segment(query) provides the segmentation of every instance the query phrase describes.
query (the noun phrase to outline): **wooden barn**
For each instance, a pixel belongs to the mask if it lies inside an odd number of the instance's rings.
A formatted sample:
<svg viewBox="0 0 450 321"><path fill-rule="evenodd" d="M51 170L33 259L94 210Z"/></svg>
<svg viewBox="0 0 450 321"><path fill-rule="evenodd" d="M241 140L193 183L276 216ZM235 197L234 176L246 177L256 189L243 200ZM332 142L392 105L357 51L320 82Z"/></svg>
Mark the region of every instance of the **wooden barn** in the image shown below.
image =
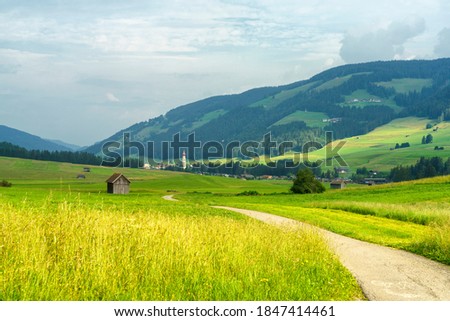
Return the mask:
<svg viewBox="0 0 450 321"><path fill-rule="evenodd" d="M340 180L335 180L330 183L330 188L333 189L344 189L346 185L344 181Z"/></svg>
<svg viewBox="0 0 450 321"><path fill-rule="evenodd" d="M130 180L120 173L115 173L106 181L107 185L107 193L114 194L128 194L130 190L130 184L131 184Z"/></svg>

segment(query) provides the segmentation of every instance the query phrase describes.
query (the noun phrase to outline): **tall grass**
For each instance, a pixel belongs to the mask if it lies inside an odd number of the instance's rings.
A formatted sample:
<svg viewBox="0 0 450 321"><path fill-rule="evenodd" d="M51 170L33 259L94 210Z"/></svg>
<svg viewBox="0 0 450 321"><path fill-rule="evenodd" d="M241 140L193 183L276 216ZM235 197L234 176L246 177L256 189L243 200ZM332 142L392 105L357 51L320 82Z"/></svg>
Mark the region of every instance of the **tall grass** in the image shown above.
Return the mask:
<svg viewBox="0 0 450 321"><path fill-rule="evenodd" d="M93 201L71 200L56 202L50 196L39 205L26 202L0 202L0 300L350 300L363 298L360 290L352 276L329 251L323 240L313 232L285 231L224 211L203 206L188 206L169 204L152 208L152 201L148 202L145 207L131 208L122 197L123 206L110 206Z"/></svg>
<svg viewBox="0 0 450 321"><path fill-rule="evenodd" d="M443 263L450 265L450 224L442 225L438 225L432 224L433 228L430 233L424 235L420 237L413 241L406 249L412 252L423 255Z"/></svg>
<svg viewBox="0 0 450 321"><path fill-rule="evenodd" d="M450 224L450 207L446 207L443 203L426 202L414 204L391 204L385 203L363 202L341 201L335 201L333 202L309 203L307 207L341 210L354 213L381 217L424 225L429 225L433 223L440 225L445 224Z"/></svg>
<svg viewBox="0 0 450 321"><path fill-rule="evenodd" d="M195 195L187 195L178 197L193 202L200 202L218 205L225 205L267 212L284 216L312 224L349 237L406 250L429 258L450 265L450 191L450 176L444 177L389 185L372 188L356 188L339 191L331 191L318 195L267 195L251 197L227 196L223 195L219 197L212 195L199 197Z"/></svg>

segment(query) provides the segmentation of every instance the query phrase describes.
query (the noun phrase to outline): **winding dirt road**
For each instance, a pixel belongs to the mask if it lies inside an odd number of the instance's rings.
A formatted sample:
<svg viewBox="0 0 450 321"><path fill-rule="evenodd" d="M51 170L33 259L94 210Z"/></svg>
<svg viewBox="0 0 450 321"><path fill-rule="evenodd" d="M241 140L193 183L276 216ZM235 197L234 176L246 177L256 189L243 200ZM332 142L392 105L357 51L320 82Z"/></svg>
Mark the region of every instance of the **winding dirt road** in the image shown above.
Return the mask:
<svg viewBox="0 0 450 321"><path fill-rule="evenodd" d="M300 222L268 213L222 206L213 206L213 207L237 212L272 225L315 229L321 233L338 256L345 267L354 275L368 299L374 301L405 301L409 300L416 301L450 301L450 267L411 253L361 241L340 235ZM176 201L171 194L163 198L167 200Z"/></svg>

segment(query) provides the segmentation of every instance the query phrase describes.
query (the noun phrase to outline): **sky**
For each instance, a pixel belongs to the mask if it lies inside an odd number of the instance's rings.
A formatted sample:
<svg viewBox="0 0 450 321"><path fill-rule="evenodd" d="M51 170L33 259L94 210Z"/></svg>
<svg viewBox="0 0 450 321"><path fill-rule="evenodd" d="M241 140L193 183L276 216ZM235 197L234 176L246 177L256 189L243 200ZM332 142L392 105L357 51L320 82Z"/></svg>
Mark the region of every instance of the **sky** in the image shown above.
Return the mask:
<svg viewBox="0 0 450 321"><path fill-rule="evenodd" d="M380 60L407 59L432 59L450 56L450 0L379 0L375 1L345 0L265 0L261 1L217 0L166 1L134 0L66 0L0 0L0 124L26 131L45 138L58 139L85 147L135 123L159 116L178 106L215 95L238 93L255 87L280 85L306 79L324 70L344 64Z"/></svg>

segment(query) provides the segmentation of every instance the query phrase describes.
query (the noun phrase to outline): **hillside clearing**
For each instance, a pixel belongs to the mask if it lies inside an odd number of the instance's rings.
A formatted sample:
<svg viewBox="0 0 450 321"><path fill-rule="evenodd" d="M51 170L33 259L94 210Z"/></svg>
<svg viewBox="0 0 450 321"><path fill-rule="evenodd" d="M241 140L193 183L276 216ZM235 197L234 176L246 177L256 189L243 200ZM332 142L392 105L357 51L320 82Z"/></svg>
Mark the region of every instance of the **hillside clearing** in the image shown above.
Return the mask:
<svg viewBox="0 0 450 321"><path fill-rule="evenodd" d="M397 119L372 131L367 134L334 141L332 146L338 146L342 141L345 145L339 150L339 154L350 167L354 169L365 166L374 170L389 170L399 164L408 165L415 163L421 157L432 157L437 156L445 159L450 157L450 122L442 122L438 123L431 129L426 129L426 125L432 121L422 118L409 117ZM309 160L325 159L325 155L326 148L309 153ZM433 144L422 144L422 137L432 133L433 139ZM400 143L409 142L411 147L393 150L396 144ZM434 150L435 146L443 146L444 150ZM286 153L285 159L292 156ZM333 166L337 166L335 162Z"/></svg>

